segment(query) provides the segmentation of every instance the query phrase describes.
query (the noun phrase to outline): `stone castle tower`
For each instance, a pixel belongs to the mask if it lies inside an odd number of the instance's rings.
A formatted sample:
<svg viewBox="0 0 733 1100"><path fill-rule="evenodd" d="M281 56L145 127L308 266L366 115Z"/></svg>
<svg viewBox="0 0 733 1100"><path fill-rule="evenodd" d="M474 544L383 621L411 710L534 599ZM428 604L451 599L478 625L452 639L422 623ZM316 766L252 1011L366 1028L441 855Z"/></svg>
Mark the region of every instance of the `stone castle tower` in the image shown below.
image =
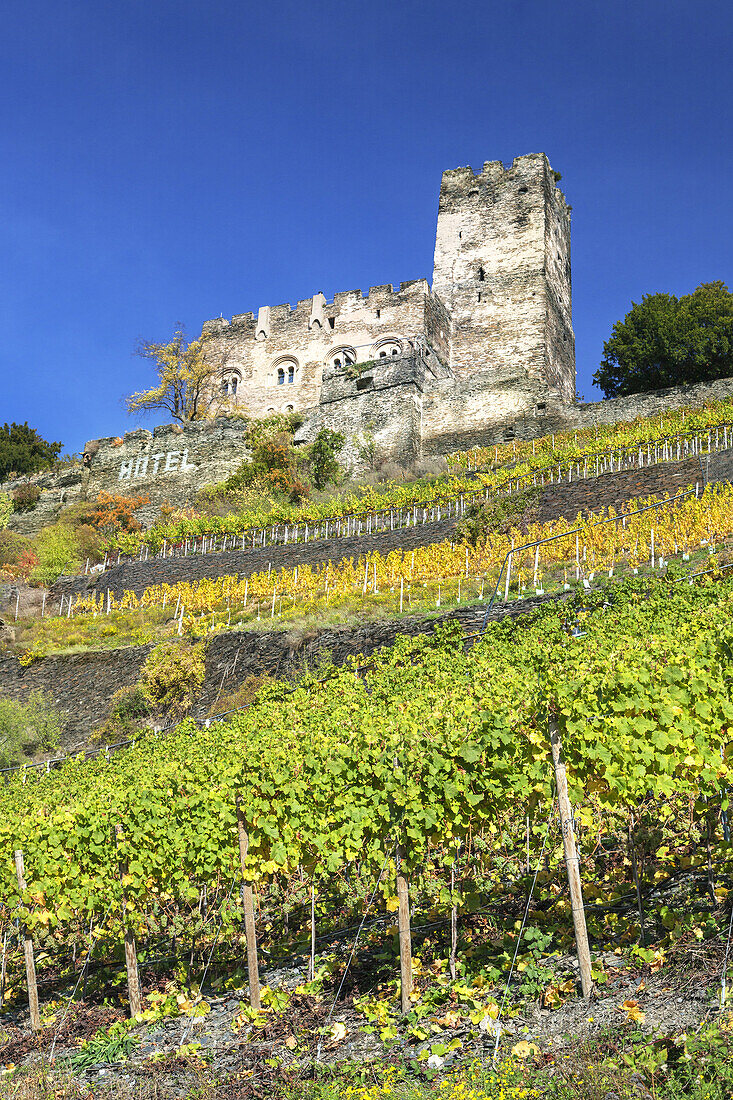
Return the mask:
<svg viewBox="0 0 733 1100"><path fill-rule="evenodd" d="M432 290L441 297L451 318L451 368L462 377L478 371L494 372L498 378L507 372L523 374L533 383L545 383L558 391L567 402L575 399L574 341L571 320L570 213L545 154L518 157L508 170L499 162L488 162L477 175L469 167L445 171L441 185Z"/></svg>
<svg viewBox="0 0 733 1100"><path fill-rule="evenodd" d="M514 434L534 433L528 421L552 415L575 398L574 340L571 323L570 212L545 153L517 157L510 167L489 161L478 174L469 167L444 172L440 194L432 287L425 279L338 294L329 302L321 292L292 306L287 303L206 323L202 334L221 366L221 394L254 416L299 410L308 416L300 437L305 443L322 425L354 435L369 431L384 453L400 462Z"/></svg>

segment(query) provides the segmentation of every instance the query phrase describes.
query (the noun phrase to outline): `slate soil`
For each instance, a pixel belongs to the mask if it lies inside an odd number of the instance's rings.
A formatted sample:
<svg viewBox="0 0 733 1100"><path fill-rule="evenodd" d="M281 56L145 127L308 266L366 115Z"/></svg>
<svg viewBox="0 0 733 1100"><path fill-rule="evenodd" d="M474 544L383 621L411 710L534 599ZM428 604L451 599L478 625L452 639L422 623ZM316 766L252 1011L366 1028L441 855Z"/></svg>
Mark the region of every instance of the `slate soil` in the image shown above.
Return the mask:
<svg viewBox="0 0 733 1100"><path fill-rule="evenodd" d="M446 1044L456 1037L462 1041L460 1049L445 1057L445 1067L477 1058L491 1061L496 1043L496 1032L483 1032L464 1015L457 1027L441 1030L422 1043L401 1035L393 1043L383 1044L348 997L333 1008L333 992L317 997L294 994L284 1014L268 1016L265 1028L246 1025L237 1031L231 1025L246 1001L246 991L240 990L206 1000L211 1010L201 1017L182 1015L135 1028L140 1044L124 1062L97 1065L75 1075L78 1084L96 1095L136 1097L147 1084L160 1100L185 1097L191 1089L216 1080L218 1087L212 1095L247 1100L273 1096L278 1078L313 1077L315 1062L332 1065L344 1062L410 1062L437 1042ZM631 966L620 956L609 953L601 956L609 982L599 987L589 1003L576 996L551 1011L536 1002L501 1020L500 1051L507 1052L521 1040L536 1044L546 1062L573 1058L580 1042L639 1030L648 1035L678 1035L719 1014L720 979L717 956L701 958L698 965L673 968L669 964L654 975ZM33 1037L28 1030L27 1013L3 1024L9 1040L0 1050L0 1063L24 1064L47 1059L58 1024ZM79 1050L80 1041L123 1016L116 1010L83 1008L61 1029L55 1050L57 1065ZM292 991L307 979L304 970L289 969L263 974L263 982ZM574 957L543 959L543 965L553 965L559 980L578 973ZM645 1017L639 1024L630 1021L622 1003L633 999ZM334 1023L343 1023L347 1036L338 1043L329 1036ZM176 1057L182 1044L201 1044L194 1054ZM444 1016L445 1006L434 1014Z"/></svg>

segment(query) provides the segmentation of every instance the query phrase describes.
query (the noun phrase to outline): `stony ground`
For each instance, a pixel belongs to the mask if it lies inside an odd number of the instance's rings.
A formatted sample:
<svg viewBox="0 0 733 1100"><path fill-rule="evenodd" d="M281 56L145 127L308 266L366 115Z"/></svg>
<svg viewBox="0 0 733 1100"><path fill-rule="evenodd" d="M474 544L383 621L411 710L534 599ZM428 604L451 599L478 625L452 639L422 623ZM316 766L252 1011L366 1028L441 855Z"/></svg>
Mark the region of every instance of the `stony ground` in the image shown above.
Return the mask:
<svg viewBox="0 0 733 1100"><path fill-rule="evenodd" d="M439 1068L473 1058L492 1058L496 1043L496 1023L485 1019L483 1028L469 1020L467 1011L456 1005L457 1020L446 1020L446 1005L419 1022L433 1033L421 1042L407 1036L401 1026L392 1040L383 1043L349 998L333 1005L333 991L316 996L293 992L306 978L304 970L294 969L263 975L270 987L291 990L291 1001L283 1013L268 1012L256 1027L240 1015L247 1002L244 989L206 1000L209 1010L203 1016L184 1014L138 1025L133 1032L139 1043L128 1057L112 1063L99 1063L74 1072L80 1086L122 1097L136 1095L154 1082L155 1097L184 1097L204 1079L221 1081L222 1095L257 1098L271 1095L276 1074L306 1069L314 1063L371 1062L425 1060L438 1040L443 1052L437 1061ZM573 993L558 1008L544 1008L540 999L512 1007L510 997L500 1022L500 1050L508 1051L525 1040L553 1059L571 1058L582 1040L624 1034L635 1028L648 1035L677 1035L718 1014L720 991L720 953L714 946L687 958L682 965L666 965L655 973L631 965L622 956L608 953L601 957L608 979L587 1002ZM123 1016L119 1010L75 1007L64 1020L63 1013L38 1036L31 1036L24 1013L8 1013L3 1024L7 1040L0 1052L0 1063L18 1065L48 1059L52 1052L59 1066L79 1052L81 1041ZM577 975L577 964L572 956L542 960L553 967L559 982Z"/></svg>

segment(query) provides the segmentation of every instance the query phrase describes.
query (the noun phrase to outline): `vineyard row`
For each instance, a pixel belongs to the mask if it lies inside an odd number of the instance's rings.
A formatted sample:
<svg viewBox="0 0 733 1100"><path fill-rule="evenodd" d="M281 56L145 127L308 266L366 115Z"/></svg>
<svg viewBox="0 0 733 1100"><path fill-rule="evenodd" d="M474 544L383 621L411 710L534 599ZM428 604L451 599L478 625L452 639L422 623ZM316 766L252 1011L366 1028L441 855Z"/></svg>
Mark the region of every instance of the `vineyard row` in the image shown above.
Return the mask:
<svg viewBox="0 0 733 1100"><path fill-rule="evenodd" d="M348 666L312 688L266 687L253 707L214 730L184 723L164 736L144 738L130 751L90 763L70 760L51 777L11 778L0 791L0 879L5 918L17 910L29 938L42 931L56 937L89 920L139 937L161 906L184 909L199 902L199 883L243 883L252 892L295 880L328 883L358 862L360 874L382 883L385 908L404 913L407 892L429 890L437 866L450 867L459 849L484 852L480 893L498 889L507 872L506 843L515 861L525 815L536 822L553 800L554 776L548 741L554 724L563 737L568 784L581 827L591 838L645 805L676 834L688 829L692 805L727 810L733 709L730 699L733 587L729 580L688 587L636 578L570 614L584 615L584 637L572 637L567 608L547 608L525 623L493 623L469 650L443 629L430 639L401 640L378 656L363 677ZM232 893L231 922L255 920L245 892L242 901ZM23 852L23 885L11 854Z"/></svg>
<svg viewBox="0 0 733 1100"><path fill-rule="evenodd" d="M342 514L322 514L324 509L290 509L293 520L252 525L253 514L235 512L219 518L206 515L180 515L147 531L118 535L118 548L104 556L103 570L125 562L206 553L353 537L462 518L469 508L498 494L511 495L532 488L567 483L599 475L721 453L733 447L733 424L725 421L706 430L648 439L644 442L589 451L582 449L569 457L548 463L544 451L538 461L528 460L516 464L507 478L505 469L450 476L443 495L435 496L435 482L425 486L399 485L375 497L369 510L354 511L346 501ZM706 482L705 471L701 465L701 482Z"/></svg>

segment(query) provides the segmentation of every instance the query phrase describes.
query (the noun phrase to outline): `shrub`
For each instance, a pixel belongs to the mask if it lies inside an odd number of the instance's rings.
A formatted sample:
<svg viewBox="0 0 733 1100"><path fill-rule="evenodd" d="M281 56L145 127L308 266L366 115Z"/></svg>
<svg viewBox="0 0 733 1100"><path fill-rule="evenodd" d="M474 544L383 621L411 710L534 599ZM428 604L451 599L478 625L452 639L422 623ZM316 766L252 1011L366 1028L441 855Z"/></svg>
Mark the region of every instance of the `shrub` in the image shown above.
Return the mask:
<svg viewBox="0 0 733 1100"><path fill-rule="evenodd" d="M101 532L89 524L83 524L75 528L75 533L78 540L80 559L85 562L88 558L91 564L103 560L104 554L104 538Z"/></svg>
<svg viewBox="0 0 733 1100"><path fill-rule="evenodd" d="M31 580L38 583L49 584L56 580L62 573L71 574L80 572L83 567L80 542L75 530L68 525L59 523L45 528L34 539L34 549L39 562L31 574Z"/></svg>
<svg viewBox="0 0 733 1100"><path fill-rule="evenodd" d="M337 483L341 474L341 468L336 459L337 453L344 447L345 437L342 433L333 431L329 429L321 429L309 449L309 458L314 486L318 490L322 490L330 483Z"/></svg>
<svg viewBox="0 0 733 1100"><path fill-rule="evenodd" d="M150 716L152 708L141 683L119 689L112 697L110 711L106 721L94 732L94 740L104 743L110 743L130 737L143 728L146 719Z"/></svg>
<svg viewBox="0 0 733 1100"><path fill-rule="evenodd" d="M87 526L108 536L123 532L140 530L141 525L133 513L143 505L149 503L149 497L145 495L127 497L100 491L96 500L73 505L63 511L60 518L62 522L78 527Z"/></svg>
<svg viewBox="0 0 733 1100"><path fill-rule="evenodd" d="M12 494L14 511L19 513L33 510L38 502L40 495L40 490L38 486L30 484L20 485Z"/></svg>
<svg viewBox="0 0 733 1100"><path fill-rule="evenodd" d="M31 692L26 704L4 697L0 697L0 766L7 767L21 763L37 750L50 750L58 745L62 728L62 716L54 706L52 696L40 691Z"/></svg>
<svg viewBox="0 0 733 1100"><path fill-rule="evenodd" d="M247 440L252 456L240 465L233 475L214 489L223 489L227 494L259 483L265 491L270 491L287 496L291 502L296 503L308 496L309 488L298 475L298 464L300 457L291 445L293 433L302 422L302 416L294 413L286 416L280 414L250 422L247 431Z"/></svg>
<svg viewBox="0 0 733 1100"><path fill-rule="evenodd" d="M0 531L4 530L7 526L10 516L14 509L14 503L12 498L8 493L0 492Z"/></svg>
<svg viewBox="0 0 733 1100"><path fill-rule="evenodd" d="M205 675L204 644L187 645L175 642L165 642L152 649L141 670L140 681L143 696L154 711L172 716L182 714L189 709L203 683Z"/></svg>
<svg viewBox="0 0 733 1100"><path fill-rule="evenodd" d="M14 576L21 575L18 571L20 564L31 555L37 560L32 553L32 544L30 539L22 534L5 529L0 531L0 572L9 573Z"/></svg>

